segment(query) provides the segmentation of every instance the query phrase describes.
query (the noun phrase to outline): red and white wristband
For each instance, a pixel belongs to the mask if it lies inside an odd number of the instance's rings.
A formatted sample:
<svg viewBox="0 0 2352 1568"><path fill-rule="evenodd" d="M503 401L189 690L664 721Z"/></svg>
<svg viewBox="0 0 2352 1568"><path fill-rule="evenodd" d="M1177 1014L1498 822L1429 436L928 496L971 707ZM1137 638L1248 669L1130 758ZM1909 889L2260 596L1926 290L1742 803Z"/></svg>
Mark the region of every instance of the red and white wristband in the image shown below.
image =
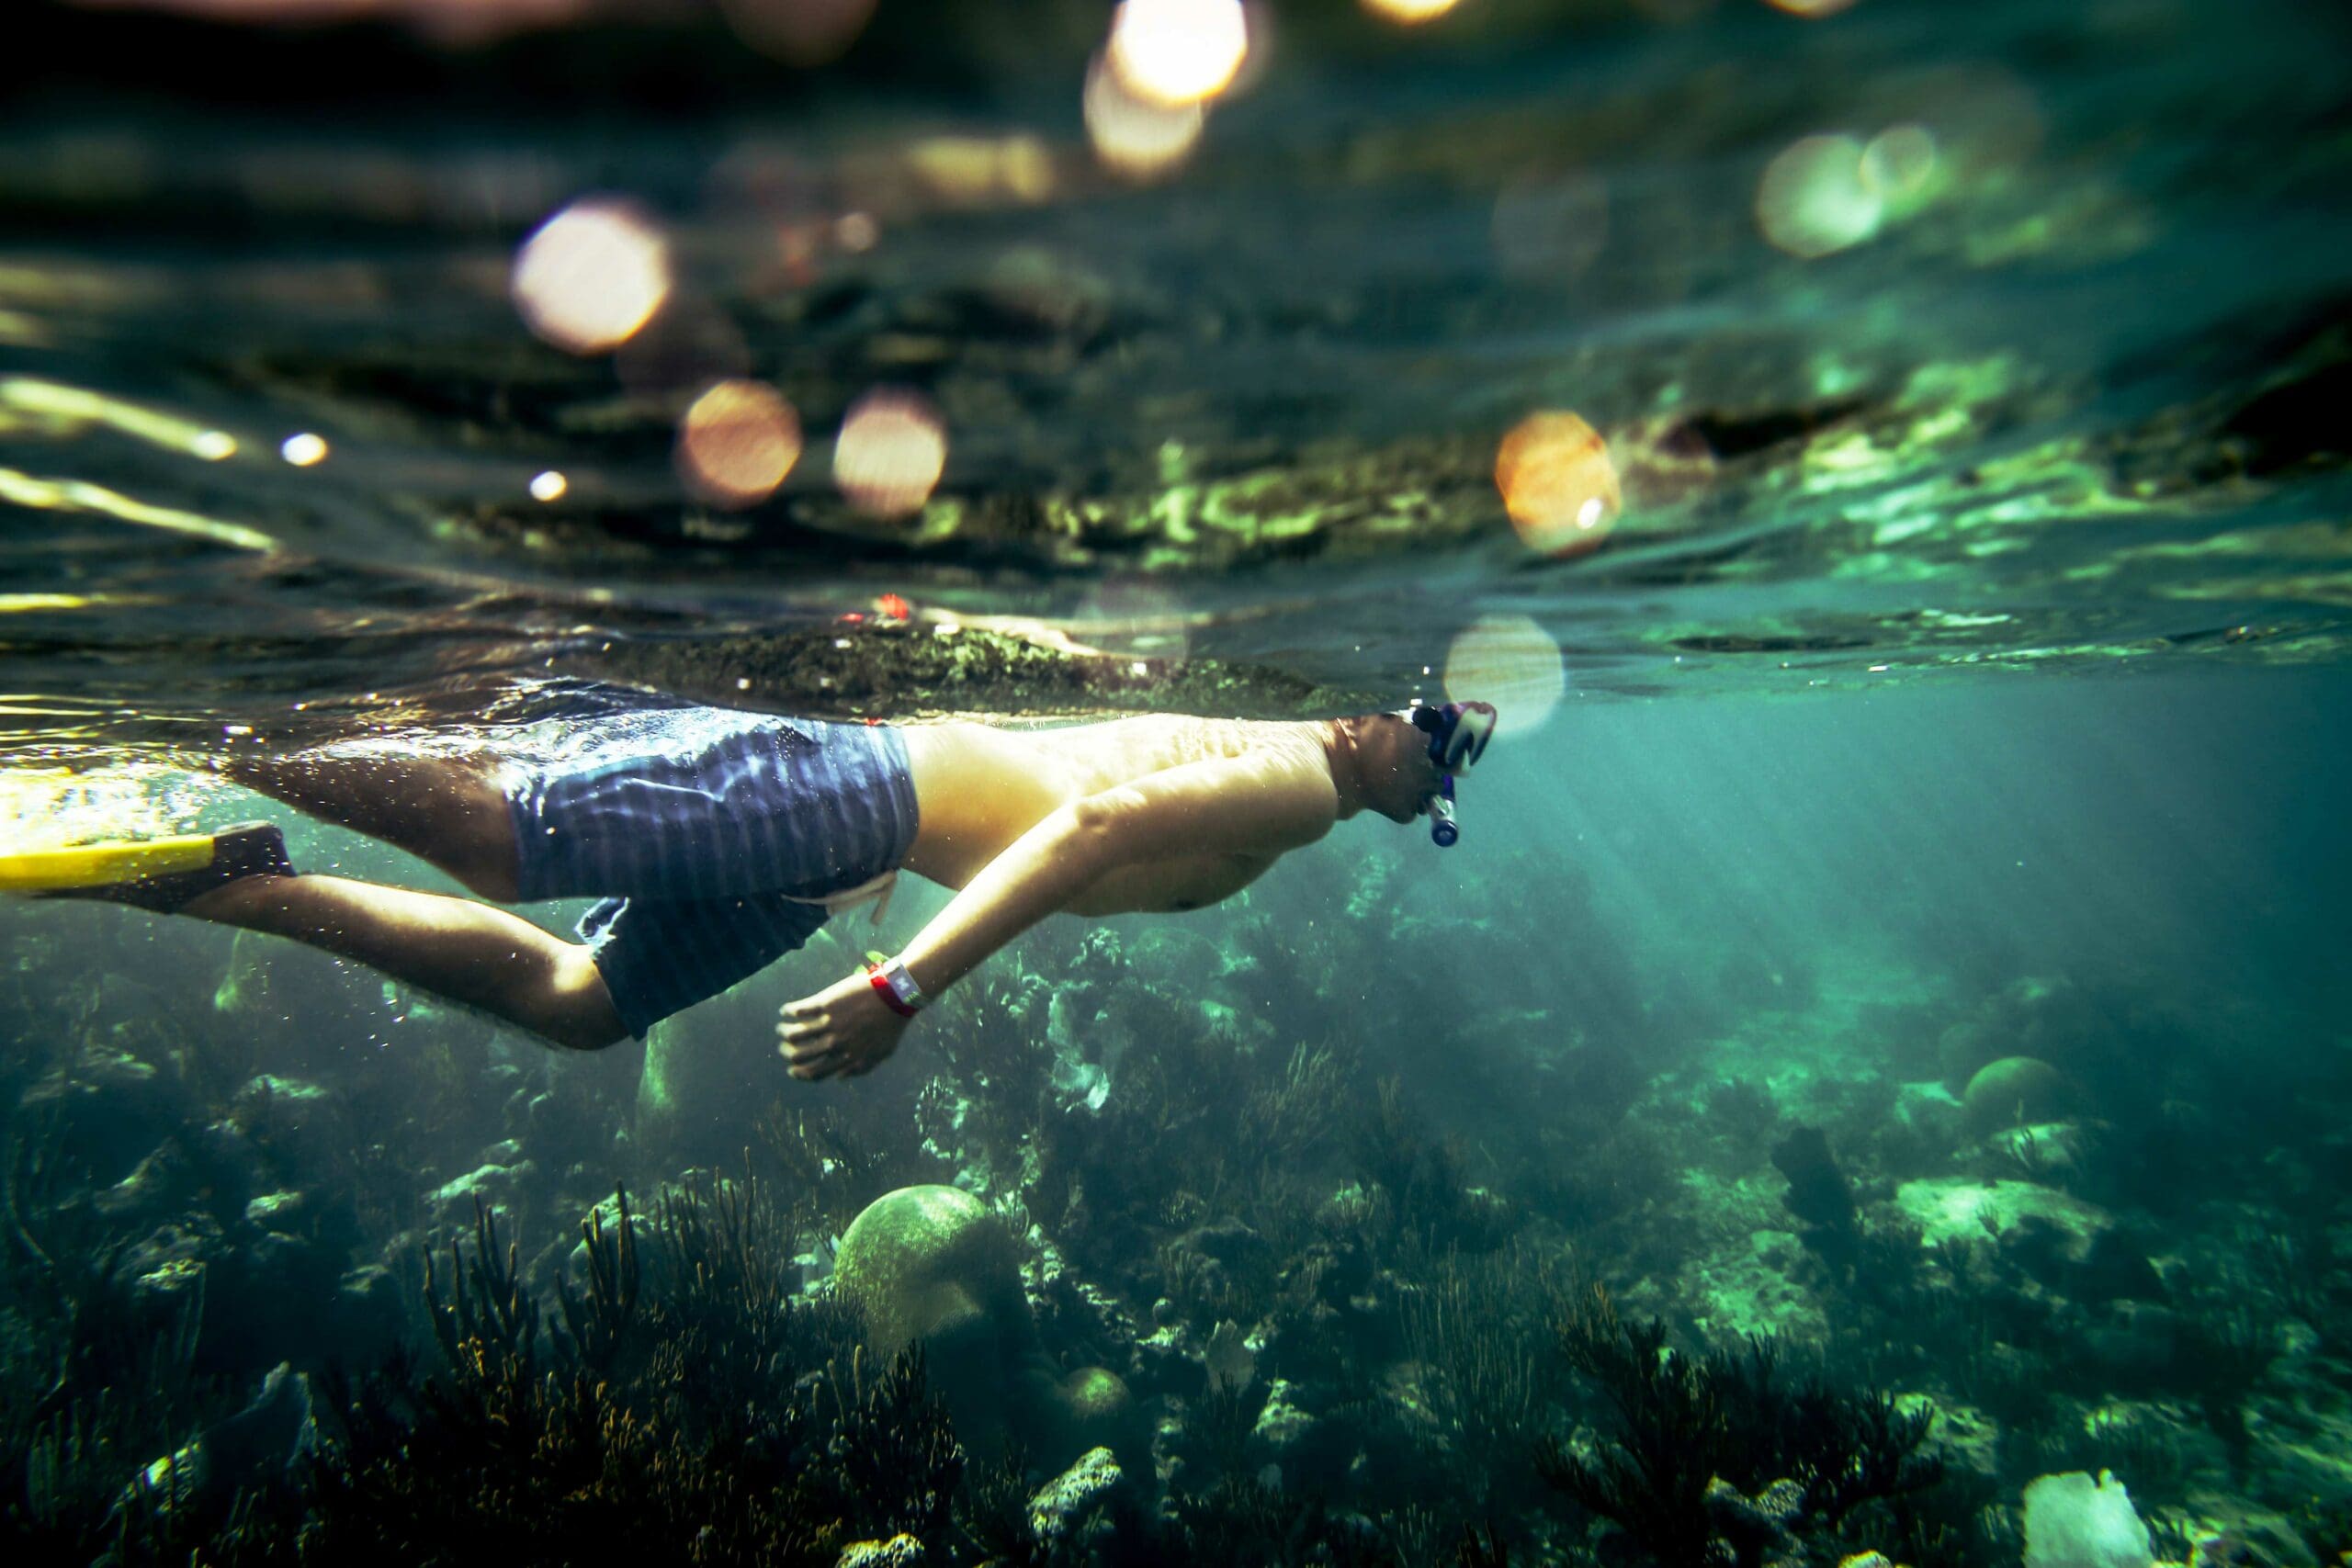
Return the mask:
<svg viewBox="0 0 2352 1568"><path fill-rule="evenodd" d="M868 952L864 968L869 982L886 1005L896 1014L911 1018L926 1004L927 999L902 962L895 957L888 957L877 952Z"/></svg>

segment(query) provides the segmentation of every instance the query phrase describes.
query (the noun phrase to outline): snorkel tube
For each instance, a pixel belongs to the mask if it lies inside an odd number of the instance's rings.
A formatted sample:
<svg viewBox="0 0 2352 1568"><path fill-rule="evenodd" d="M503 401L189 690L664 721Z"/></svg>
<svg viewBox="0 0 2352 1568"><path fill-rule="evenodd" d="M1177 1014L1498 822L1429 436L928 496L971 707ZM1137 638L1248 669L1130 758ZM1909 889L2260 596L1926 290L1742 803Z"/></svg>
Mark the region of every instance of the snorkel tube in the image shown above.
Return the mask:
<svg viewBox="0 0 2352 1568"><path fill-rule="evenodd" d="M1499 716L1492 705L1483 702L1446 704L1442 707L1416 704L1402 715L1430 737L1428 754L1442 774L1439 791L1427 803L1431 820L1430 840L1439 848L1449 848L1459 840L1460 831L1455 816L1455 773L1470 771L1491 739Z"/></svg>
<svg viewBox="0 0 2352 1568"><path fill-rule="evenodd" d="M1428 808L1431 820L1430 839L1438 848L1452 847L1459 839L1459 829L1454 818L1454 780L1450 774L1442 778L1440 792L1430 800Z"/></svg>

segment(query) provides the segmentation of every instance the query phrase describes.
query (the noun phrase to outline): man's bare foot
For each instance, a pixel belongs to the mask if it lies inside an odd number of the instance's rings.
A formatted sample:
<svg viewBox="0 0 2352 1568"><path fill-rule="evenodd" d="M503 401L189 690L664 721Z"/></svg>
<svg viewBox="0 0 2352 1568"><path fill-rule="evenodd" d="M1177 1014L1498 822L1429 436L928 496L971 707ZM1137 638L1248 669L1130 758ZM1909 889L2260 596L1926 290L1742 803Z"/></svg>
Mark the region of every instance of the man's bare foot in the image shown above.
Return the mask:
<svg viewBox="0 0 2352 1568"><path fill-rule="evenodd" d="M211 863L191 870L52 891L46 897L118 902L161 913L187 913L213 918L221 897L247 879L289 877L296 874L280 829L273 823L249 821L214 832Z"/></svg>

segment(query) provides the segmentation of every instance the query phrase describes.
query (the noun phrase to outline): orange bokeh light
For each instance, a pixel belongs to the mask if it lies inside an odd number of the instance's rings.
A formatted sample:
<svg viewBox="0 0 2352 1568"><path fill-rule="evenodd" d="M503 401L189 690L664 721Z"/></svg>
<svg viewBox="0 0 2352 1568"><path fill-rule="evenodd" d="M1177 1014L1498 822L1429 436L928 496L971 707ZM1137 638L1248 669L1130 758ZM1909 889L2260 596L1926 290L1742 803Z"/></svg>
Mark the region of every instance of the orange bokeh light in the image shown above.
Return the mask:
<svg viewBox="0 0 2352 1568"><path fill-rule="evenodd" d="M947 446L944 423L927 400L912 391L886 388L868 392L848 409L836 442L833 464L834 482L854 506L876 516L898 516L918 512L927 501L943 475Z"/></svg>
<svg viewBox="0 0 2352 1568"><path fill-rule="evenodd" d="M1580 415L1558 410L1529 414L1502 439L1494 474L1507 510L1524 544L1550 555L1573 555L1597 547L1611 533L1623 505L1618 474L1602 437Z"/></svg>
<svg viewBox="0 0 2352 1568"><path fill-rule="evenodd" d="M713 385L686 411L680 423L675 455L680 475L698 499L733 509L755 504L770 496L792 469L803 448L797 415L778 393L762 383L730 378Z"/></svg>

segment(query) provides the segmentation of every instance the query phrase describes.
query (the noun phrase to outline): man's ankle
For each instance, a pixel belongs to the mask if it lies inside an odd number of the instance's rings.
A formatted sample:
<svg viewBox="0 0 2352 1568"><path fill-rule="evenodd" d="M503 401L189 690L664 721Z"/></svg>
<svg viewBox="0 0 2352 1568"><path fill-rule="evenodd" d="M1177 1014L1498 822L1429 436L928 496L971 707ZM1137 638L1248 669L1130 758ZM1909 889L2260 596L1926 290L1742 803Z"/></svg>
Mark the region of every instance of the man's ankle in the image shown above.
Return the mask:
<svg viewBox="0 0 2352 1568"><path fill-rule="evenodd" d="M284 891L297 877L256 874L240 878L191 898L175 912L201 919L235 925L282 897Z"/></svg>

